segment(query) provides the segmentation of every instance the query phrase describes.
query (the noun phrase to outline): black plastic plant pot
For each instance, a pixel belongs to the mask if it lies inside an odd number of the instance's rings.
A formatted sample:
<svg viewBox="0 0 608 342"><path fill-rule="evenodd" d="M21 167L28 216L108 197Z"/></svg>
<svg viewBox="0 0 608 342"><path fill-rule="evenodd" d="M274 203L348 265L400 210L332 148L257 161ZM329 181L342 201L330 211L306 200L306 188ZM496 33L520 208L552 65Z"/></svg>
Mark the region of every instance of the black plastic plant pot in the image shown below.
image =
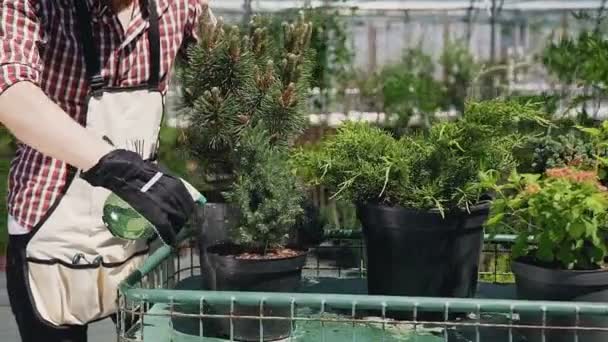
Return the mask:
<svg viewBox="0 0 608 342"><path fill-rule="evenodd" d="M278 259L238 259L233 256L244 251L240 246L228 243L222 243L207 247L208 259L215 273L215 281L211 290L221 291L260 292L296 292L300 286L302 271L306 261L307 251L300 250L297 256ZM234 303L232 318L224 317L208 319L210 326L217 336L229 338L232 333L233 340L244 341L274 341L289 337L294 328L288 318L292 315L290 306L274 307L269 305L259 306L247 306ZM229 305L223 306L214 305L209 308L212 314L226 316L231 315L231 309ZM280 317L276 319L263 319L239 318L239 316L260 317L261 313L265 317Z"/></svg>
<svg viewBox="0 0 608 342"><path fill-rule="evenodd" d="M485 203L472 208L467 212L458 212L446 213L445 218L437 211L421 211L407 208L368 204L358 206L358 216L362 224L367 254L367 276L368 294L375 295L418 296L437 297L473 297L477 289L478 269L483 243L483 225L489 213L489 204ZM399 319L412 319L412 314L387 312L387 316ZM443 315L427 315L426 318L434 318L443 319Z"/></svg>
<svg viewBox="0 0 608 342"><path fill-rule="evenodd" d="M592 302L608 303L608 271L602 269L581 271L547 268L536 265L527 258L520 258L512 262L512 268L515 278L518 299L527 300ZM608 331L589 330L587 328L599 328L604 329L608 328L608 316L604 314L600 316L586 315L579 314L578 320L575 313L571 312L564 314L546 314L544 319L542 311L535 313L520 313L520 323L524 325L541 326L546 325L548 329L532 328L525 328L519 329L521 334L530 342L542 341L559 342L575 341L582 342L608 342ZM572 326L584 327L587 329L563 329ZM550 327L561 327L561 329L550 329Z"/></svg>

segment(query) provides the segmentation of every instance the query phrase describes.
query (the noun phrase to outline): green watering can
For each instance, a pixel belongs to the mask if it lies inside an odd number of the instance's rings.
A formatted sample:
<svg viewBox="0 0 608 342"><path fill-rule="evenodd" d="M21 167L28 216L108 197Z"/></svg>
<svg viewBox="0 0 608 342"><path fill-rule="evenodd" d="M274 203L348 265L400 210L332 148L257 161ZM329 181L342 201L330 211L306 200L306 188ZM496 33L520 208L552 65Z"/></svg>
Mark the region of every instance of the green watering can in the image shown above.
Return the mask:
<svg viewBox="0 0 608 342"><path fill-rule="evenodd" d="M104 203L102 219L105 225L109 230L113 236L128 240L150 239L155 233L153 226L147 219L140 214L130 205L115 194L111 193ZM197 204L202 207L206 202L206 198L190 184L184 180L180 178L190 193ZM183 229L178 236L178 238L185 234L186 229Z"/></svg>

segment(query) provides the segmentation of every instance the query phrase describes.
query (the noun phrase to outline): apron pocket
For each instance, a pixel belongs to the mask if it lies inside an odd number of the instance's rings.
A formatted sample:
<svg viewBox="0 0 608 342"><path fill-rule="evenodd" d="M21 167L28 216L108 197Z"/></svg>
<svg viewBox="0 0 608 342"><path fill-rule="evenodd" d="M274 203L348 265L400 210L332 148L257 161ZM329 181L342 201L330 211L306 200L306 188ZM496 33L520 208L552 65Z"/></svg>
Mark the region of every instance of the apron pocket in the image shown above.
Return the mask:
<svg viewBox="0 0 608 342"><path fill-rule="evenodd" d="M98 289L102 272L101 267L93 268L71 268L59 263L49 264L27 261L30 294L35 308L41 318L54 325L80 325L85 324L93 317L99 314L101 310L100 298Z"/></svg>
<svg viewBox="0 0 608 342"><path fill-rule="evenodd" d="M146 254L135 256L128 262L117 266L109 267L101 265L97 267L91 266L78 268L67 266L61 263L27 262L27 274L31 299L35 310L42 319L55 326L68 325L84 325L107 317L115 313L117 309L117 293L119 284L144 261Z"/></svg>

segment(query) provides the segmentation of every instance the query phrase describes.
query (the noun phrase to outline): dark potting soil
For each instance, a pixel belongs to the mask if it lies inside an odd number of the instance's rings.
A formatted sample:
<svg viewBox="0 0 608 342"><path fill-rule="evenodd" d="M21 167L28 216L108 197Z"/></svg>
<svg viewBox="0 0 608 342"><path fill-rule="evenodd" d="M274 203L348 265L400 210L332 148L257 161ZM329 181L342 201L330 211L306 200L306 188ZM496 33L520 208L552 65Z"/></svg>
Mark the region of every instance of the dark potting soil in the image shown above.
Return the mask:
<svg viewBox="0 0 608 342"><path fill-rule="evenodd" d="M209 248L209 252L222 256L230 256L240 260L267 260L286 259L298 257L306 254L306 251L293 248L276 248L264 251L263 248L256 248L235 244L225 243Z"/></svg>
<svg viewBox="0 0 608 342"><path fill-rule="evenodd" d="M289 249L278 249L280 250L270 251L265 254L251 253L247 252L234 256L238 259L257 260L279 259L295 257L300 255L304 253Z"/></svg>

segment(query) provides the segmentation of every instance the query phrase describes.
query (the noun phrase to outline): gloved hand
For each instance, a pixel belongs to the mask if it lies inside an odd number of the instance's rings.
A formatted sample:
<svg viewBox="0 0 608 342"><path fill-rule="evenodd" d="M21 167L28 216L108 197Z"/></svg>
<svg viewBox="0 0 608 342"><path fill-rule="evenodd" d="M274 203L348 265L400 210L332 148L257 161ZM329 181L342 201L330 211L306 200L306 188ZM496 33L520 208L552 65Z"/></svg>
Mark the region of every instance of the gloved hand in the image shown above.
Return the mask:
<svg viewBox="0 0 608 342"><path fill-rule="evenodd" d="M180 179L165 172L152 162L143 160L139 154L127 150L117 149L102 157L95 166L81 174L82 178L93 186L103 187L113 192L130 205L149 221L154 226L159 237L166 245L175 246L176 242L176 236L194 212L195 203L190 193Z"/></svg>

